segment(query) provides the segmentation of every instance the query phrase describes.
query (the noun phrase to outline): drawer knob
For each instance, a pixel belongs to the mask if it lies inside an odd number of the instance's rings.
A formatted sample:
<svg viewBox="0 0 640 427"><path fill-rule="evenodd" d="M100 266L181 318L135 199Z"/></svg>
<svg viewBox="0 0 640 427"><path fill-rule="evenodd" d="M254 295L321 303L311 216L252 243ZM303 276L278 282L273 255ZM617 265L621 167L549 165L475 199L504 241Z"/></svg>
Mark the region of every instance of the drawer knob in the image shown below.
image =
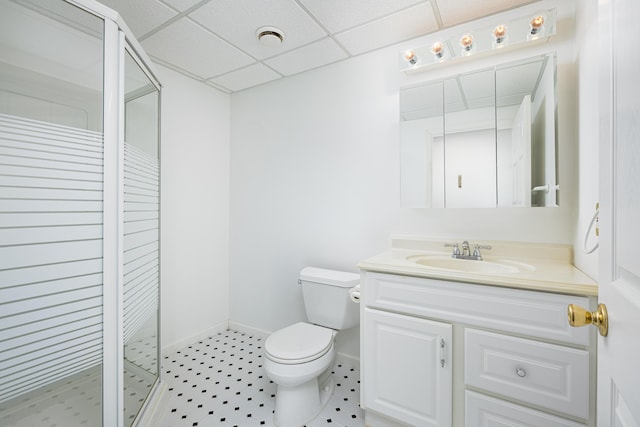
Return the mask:
<svg viewBox="0 0 640 427"><path fill-rule="evenodd" d="M516 368L515 372L518 377L524 378L527 374L527 373L524 369L520 368Z"/></svg>
<svg viewBox="0 0 640 427"><path fill-rule="evenodd" d="M569 304L568 307L568 318L569 324L573 327L578 327L592 324L597 327L601 336L607 336L608 332L608 315L606 307L604 304L599 304L597 310L593 312L591 312L580 306Z"/></svg>

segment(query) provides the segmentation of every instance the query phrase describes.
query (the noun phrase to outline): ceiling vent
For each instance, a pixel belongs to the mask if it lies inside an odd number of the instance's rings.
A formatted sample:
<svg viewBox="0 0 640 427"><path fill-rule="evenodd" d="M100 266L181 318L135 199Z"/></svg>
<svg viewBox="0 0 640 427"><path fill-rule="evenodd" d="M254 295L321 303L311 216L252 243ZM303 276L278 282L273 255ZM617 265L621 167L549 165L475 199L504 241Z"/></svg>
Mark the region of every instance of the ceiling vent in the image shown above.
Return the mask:
<svg viewBox="0 0 640 427"><path fill-rule="evenodd" d="M279 46L283 43L284 39L284 35L283 31L275 27L260 27L256 32L257 39L261 42L260 43L266 46L273 46L271 47Z"/></svg>

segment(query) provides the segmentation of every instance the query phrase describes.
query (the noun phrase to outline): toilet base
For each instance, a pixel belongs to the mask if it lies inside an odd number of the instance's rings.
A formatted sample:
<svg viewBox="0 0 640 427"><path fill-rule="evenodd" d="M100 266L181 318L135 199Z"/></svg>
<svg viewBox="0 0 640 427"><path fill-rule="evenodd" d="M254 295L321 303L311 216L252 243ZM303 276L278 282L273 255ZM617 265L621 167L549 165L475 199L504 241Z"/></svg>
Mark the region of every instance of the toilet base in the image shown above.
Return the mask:
<svg viewBox="0 0 640 427"><path fill-rule="evenodd" d="M275 411L274 418L274 423L276 427L300 427L312 420L319 414L326 405L334 390L335 384L330 374L326 379L323 384L318 385L318 377L297 386L291 387L277 386ZM323 374L320 378L324 378Z"/></svg>

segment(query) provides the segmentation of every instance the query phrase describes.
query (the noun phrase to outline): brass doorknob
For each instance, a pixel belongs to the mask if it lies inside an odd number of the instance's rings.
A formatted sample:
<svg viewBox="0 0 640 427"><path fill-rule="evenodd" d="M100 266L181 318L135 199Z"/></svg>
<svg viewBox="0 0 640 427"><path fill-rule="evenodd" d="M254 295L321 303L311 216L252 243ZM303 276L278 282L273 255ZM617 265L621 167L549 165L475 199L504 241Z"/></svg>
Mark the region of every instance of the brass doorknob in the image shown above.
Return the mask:
<svg viewBox="0 0 640 427"><path fill-rule="evenodd" d="M596 311L591 312L580 306L569 304L568 307L568 318L569 324L573 327L578 327L592 324L598 328L600 335L607 336L608 332L608 315L606 307L604 304L599 304Z"/></svg>

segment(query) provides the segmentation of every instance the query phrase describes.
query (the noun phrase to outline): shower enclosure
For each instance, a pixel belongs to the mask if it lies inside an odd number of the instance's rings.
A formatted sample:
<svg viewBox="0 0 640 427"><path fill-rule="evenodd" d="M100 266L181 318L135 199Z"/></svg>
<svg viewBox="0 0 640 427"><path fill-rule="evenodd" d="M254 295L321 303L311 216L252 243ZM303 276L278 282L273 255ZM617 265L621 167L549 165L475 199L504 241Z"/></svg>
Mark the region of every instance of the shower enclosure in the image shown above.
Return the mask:
<svg viewBox="0 0 640 427"><path fill-rule="evenodd" d="M56 425L61 426L129 426L145 418L149 406L160 393L159 368L160 199L159 142L160 85L145 54L118 15L94 0L0 0L0 426Z"/></svg>

